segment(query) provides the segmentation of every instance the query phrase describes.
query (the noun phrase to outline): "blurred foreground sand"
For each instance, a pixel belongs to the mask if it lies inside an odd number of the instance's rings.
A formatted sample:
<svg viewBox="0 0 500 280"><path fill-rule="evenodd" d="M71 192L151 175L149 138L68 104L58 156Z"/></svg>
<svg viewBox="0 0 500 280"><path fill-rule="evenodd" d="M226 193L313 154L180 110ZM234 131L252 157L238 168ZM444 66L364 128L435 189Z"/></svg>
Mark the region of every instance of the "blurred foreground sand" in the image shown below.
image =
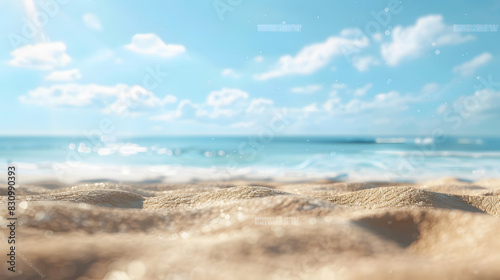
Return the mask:
<svg viewBox="0 0 500 280"><path fill-rule="evenodd" d="M151 279L416 279L500 279L500 178L467 183L449 177L444 179L416 184L319 182L307 183L243 182L139 185L106 183L81 184L72 186L44 183L20 186L18 193L17 273L8 272L5 260L0 266L0 279L97 279L118 280ZM0 220L7 225L6 186L1 186ZM6 260L8 231L4 227L1 232L0 250Z"/></svg>

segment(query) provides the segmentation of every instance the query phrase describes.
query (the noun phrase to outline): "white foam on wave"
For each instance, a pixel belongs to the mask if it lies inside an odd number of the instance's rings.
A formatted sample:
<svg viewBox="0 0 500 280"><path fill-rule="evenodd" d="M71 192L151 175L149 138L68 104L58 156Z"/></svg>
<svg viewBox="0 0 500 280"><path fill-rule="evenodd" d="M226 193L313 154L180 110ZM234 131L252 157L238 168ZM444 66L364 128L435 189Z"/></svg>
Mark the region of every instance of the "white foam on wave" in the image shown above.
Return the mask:
<svg viewBox="0 0 500 280"><path fill-rule="evenodd" d="M432 138L426 137L428 138L417 138L414 140L415 144L421 144L423 145L430 144L434 143L434 139Z"/></svg>
<svg viewBox="0 0 500 280"><path fill-rule="evenodd" d="M405 157L413 156L417 154L421 154L425 156L434 157L457 157L478 158L500 158L500 152L475 152L453 151L422 151L418 150L408 151L397 151L387 150L385 151L373 151L376 153L395 155Z"/></svg>
<svg viewBox="0 0 500 280"><path fill-rule="evenodd" d="M349 181L413 181L428 180L445 176L453 176L465 179L478 179L478 174L473 172L465 173L459 170L455 172L444 172L438 168L432 168L413 166L409 169L401 168L401 166L390 166L382 165L377 167L332 169L325 170L270 167L221 166L199 167L176 165L159 165L139 166L117 165L99 165L77 162L57 163L53 162L41 164L21 163L16 163L21 183L27 183L45 180L55 180L67 183L75 183L83 181L102 181L107 180L121 182L155 182L182 183L198 181L212 181L221 182L238 180L259 181L272 181L289 182L322 180ZM483 172L486 177L498 177L500 172L489 169ZM6 169L6 164L0 164L0 169Z"/></svg>
<svg viewBox="0 0 500 280"><path fill-rule="evenodd" d="M314 171L289 168L280 168L220 166L204 167L199 167L176 165L159 165L139 166L117 165L99 165L80 162L69 162L61 163L53 162L51 163L38 164L26 163L15 163L24 183L34 182L42 180L55 180L68 183L74 183L82 181L109 180L123 182L174 182L211 181L248 180L261 180L266 181L270 180L289 181L344 178L346 173L327 171ZM0 164L0 168L6 169L6 164Z"/></svg>

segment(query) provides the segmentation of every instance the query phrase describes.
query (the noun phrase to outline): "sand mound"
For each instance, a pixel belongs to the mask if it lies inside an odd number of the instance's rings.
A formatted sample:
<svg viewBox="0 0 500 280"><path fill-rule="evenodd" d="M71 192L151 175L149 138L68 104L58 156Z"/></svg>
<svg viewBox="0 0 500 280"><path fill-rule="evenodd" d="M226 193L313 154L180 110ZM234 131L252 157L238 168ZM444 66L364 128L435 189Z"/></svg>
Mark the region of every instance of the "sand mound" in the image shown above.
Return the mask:
<svg viewBox="0 0 500 280"><path fill-rule="evenodd" d="M474 185L425 185L421 187L421 189L429 191L444 193L451 194L461 195L468 194L472 194L479 195L484 193L487 189L483 187Z"/></svg>
<svg viewBox="0 0 500 280"><path fill-rule="evenodd" d="M460 197L453 195L427 191L411 187L380 187L382 188L377 188L323 198L329 201L342 205L362 207L370 209L382 208L415 206L418 207L431 207L453 209L458 209L473 212L481 212L481 210L470 205Z"/></svg>
<svg viewBox="0 0 500 280"><path fill-rule="evenodd" d="M471 205L483 211L495 216L500 216L500 197L498 196L462 196L463 200L468 202Z"/></svg>
<svg viewBox="0 0 500 280"><path fill-rule="evenodd" d="M34 201L65 201L77 203L85 203L100 206L108 207L131 208L142 208L144 198L136 194L129 192L117 190L85 190L81 191L70 191L51 194L37 195L18 197L19 200Z"/></svg>
<svg viewBox="0 0 500 280"><path fill-rule="evenodd" d="M359 183L341 182L336 183L310 184L296 184L280 186L279 189L285 191L297 194L308 196L313 196L318 197L335 195L350 192L374 188L377 187L376 185L367 183Z"/></svg>
<svg viewBox="0 0 500 280"><path fill-rule="evenodd" d="M121 232L140 232L168 226L169 222L169 217L152 213L142 212L138 210L128 210L116 208L101 207L97 207L87 204L78 204L66 202L42 201L28 201L25 210L20 209L21 215L19 219L22 224L24 230L29 229L49 230L54 233L61 232L76 232L80 231L88 233L101 233L106 232L110 233Z"/></svg>
<svg viewBox="0 0 500 280"><path fill-rule="evenodd" d="M144 209L177 209L199 207L210 204L220 202L244 199L249 199L261 197L281 195L293 195L293 194L265 187L240 186L199 194L182 194L148 198L144 203Z"/></svg>
<svg viewBox="0 0 500 280"><path fill-rule="evenodd" d="M487 178L474 182L474 184L487 188L491 188L500 189L500 179L496 178Z"/></svg>

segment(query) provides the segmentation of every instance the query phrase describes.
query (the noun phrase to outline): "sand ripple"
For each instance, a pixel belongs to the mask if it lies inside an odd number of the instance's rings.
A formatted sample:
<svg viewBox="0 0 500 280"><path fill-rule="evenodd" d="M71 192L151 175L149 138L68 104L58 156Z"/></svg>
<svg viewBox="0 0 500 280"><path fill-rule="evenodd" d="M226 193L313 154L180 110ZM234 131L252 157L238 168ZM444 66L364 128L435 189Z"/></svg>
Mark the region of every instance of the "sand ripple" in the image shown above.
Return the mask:
<svg viewBox="0 0 500 280"><path fill-rule="evenodd" d="M136 185L105 183L82 184L73 186L55 185L38 185L18 196L18 211L19 269L23 273L14 278L4 269L0 270L0 279L40 279L42 273L46 279L324 279L496 279L500 273L498 262L500 258L500 195L500 181L486 180L469 183L450 178L420 184L352 183L322 182L293 184L246 182ZM6 207L7 197L1 196L0 207ZM0 219L5 225L7 216L2 211ZM6 242L2 242L1 249L6 251ZM7 236L7 229L1 229L3 236Z"/></svg>

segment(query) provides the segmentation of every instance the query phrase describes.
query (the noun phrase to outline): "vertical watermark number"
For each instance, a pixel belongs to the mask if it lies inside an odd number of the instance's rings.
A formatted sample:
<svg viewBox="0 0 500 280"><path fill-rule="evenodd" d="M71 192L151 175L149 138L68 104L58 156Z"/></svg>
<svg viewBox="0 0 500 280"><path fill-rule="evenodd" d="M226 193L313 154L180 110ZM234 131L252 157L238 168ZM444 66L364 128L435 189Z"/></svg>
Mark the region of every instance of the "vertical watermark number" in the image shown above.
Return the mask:
<svg viewBox="0 0 500 280"><path fill-rule="evenodd" d="M7 221L8 223L7 227L10 231L7 242L10 246L9 248L9 252L7 255L7 262L9 265L8 270L14 272L15 272L16 262L15 246L16 240L16 225L17 217L15 217L16 213L16 197L15 193L16 189L16 167L10 163L9 164L7 169L8 193L8 201L7 205L8 215Z"/></svg>

